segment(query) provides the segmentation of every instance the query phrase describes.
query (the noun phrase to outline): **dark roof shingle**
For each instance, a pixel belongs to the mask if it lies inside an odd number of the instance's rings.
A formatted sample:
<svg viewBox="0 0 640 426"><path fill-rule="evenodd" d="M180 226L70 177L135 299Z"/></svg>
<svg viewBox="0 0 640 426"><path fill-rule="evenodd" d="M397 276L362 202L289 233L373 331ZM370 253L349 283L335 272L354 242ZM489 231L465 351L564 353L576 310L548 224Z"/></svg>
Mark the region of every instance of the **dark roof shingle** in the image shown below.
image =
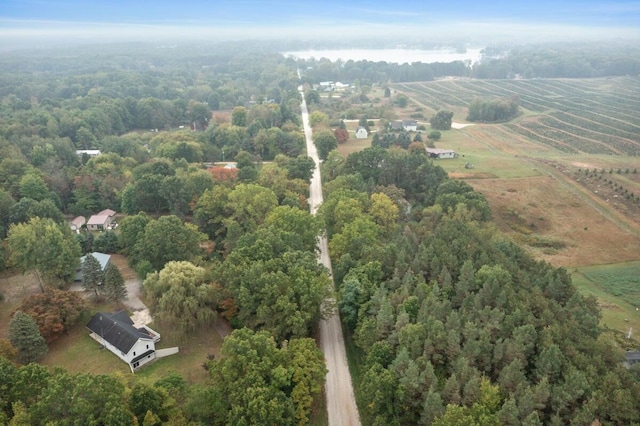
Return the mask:
<svg viewBox="0 0 640 426"><path fill-rule="evenodd" d="M140 338L151 340L151 336L142 329L138 329L133 326L132 320L128 317L124 311L120 311L112 314L101 312L96 313L87 324L87 328L98 335L125 354L129 351Z"/></svg>

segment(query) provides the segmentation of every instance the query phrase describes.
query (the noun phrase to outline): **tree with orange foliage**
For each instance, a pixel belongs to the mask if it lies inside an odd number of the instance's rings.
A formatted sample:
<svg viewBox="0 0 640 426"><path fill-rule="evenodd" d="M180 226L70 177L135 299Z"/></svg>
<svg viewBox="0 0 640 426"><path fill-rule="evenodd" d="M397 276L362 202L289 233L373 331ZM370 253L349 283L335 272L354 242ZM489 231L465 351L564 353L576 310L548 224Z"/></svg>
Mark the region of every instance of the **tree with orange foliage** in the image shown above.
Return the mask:
<svg viewBox="0 0 640 426"><path fill-rule="evenodd" d="M334 135L338 143L341 144L347 142L349 139L349 134L347 130L342 128L336 128L334 131Z"/></svg>
<svg viewBox="0 0 640 426"><path fill-rule="evenodd" d="M233 181L237 179L238 173L238 168L228 168L219 166L215 166L208 169L211 174L216 182L224 182Z"/></svg>
<svg viewBox="0 0 640 426"><path fill-rule="evenodd" d="M86 304L84 300L74 292L55 289L47 287L44 293L33 294L24 299L18 310L23 312L32 317L38 326L40 333L48 344L60 337L63 332L68 332L71 327L79 320L86 308Z"/></svg>

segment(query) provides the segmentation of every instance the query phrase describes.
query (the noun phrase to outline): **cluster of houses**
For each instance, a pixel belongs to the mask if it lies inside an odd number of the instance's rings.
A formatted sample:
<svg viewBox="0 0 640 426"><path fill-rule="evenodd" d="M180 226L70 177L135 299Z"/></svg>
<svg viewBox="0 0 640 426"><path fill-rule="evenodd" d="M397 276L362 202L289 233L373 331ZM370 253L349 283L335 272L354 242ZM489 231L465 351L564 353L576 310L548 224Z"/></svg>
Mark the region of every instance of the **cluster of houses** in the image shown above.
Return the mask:
<svg viewBox="0 0 640 426"><path fill-rule="evenodd" d="M350 84L343 83L339 82L327 81L323 81L318 84L313 86L314 90L323 92L344 91L352 87Z"/></svg>
<svg viewBox="0 0 640 426"><path fill-rule="evenodd" d="M79 216L70 221L70 227L72 231L79 233L82 227L86 225L86 229L90 231L100 231L109 230L116 226L115 220L116 212L110 209L106 209L90 217L88 221L83 216Z"/></svg>

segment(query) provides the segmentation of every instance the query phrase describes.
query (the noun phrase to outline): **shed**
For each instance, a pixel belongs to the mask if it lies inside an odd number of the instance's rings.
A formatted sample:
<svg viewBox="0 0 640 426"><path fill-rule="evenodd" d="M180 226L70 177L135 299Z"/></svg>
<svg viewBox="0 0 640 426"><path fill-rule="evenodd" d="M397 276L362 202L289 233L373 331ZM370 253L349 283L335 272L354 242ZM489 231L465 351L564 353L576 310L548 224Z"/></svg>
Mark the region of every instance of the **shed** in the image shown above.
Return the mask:
<svg viewBox="0 0 640 426"><path fill-rule="evenodd" d="M362 127L359 127L356 131L355 135L357 139L365 139L368 137L368 133L366 128Z"/></svg>
<svg viewBox="0 0 640 426"><path fill-rule="evenodd" d="M71 222L70 220L70 228L72 231L76 231L78 233L83 225L85 225L86 221L85 217L81 216L77 216L79 217L75 217Z"/></svg>
<svg viewBox="0 0 640 426"><path fill-rule="evenodd" d="M448 158L454 158L458 157L458 155L455 151L446 149L430 148L426 148L427 155L431 158L443 159Z"/></svg>

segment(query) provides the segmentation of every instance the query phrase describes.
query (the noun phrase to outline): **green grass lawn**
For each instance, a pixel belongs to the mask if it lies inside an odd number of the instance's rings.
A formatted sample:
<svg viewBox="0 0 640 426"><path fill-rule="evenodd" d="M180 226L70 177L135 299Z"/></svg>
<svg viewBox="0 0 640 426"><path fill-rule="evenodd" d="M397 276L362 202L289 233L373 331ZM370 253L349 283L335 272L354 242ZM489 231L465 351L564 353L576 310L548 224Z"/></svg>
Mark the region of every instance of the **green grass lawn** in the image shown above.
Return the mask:
<svg viewBox="0 0 640 426"><path fill-rule="evenodd" d="M50 345L49 352L41 363L51 367L61 367L72 373L85 372L95 374L110 374L116 372L131 374L128 366L114 354L100 346L97 342L90 337L88 331L84 326L85 320L74 327L69 334L62 337ZM162 377L169 371L174 371L181 375L188 383L203 383L208 376L202 365L206 360L208 354L218 355L222 340L214 327L187 336L183 341L161 340L158 345L158 349L177 346L181 349L179 353L168 357L159 359L136 372L136 376L154 382ZM158 330L162 335L162 330Z"/></svg>
<svg viewBox="0 0 640 426"><path fill-rule="evenodd" d="M640 303L640 261L617 264L581 267L572 273L573 282L584 294L592 294L598 299L602 312L602 323L610 328L626 334L631 327L634 333L640 333L640 311L636 310Z"/></svg>
<svg viewBox="0 0 640 426"><path fill-rule="evenodd" d="M580 268L580 272L588 279L597 284L607 292L614 296L622 297L627 302L636 307L640 307L640 261L617 264L586 267Z"/></svg>

